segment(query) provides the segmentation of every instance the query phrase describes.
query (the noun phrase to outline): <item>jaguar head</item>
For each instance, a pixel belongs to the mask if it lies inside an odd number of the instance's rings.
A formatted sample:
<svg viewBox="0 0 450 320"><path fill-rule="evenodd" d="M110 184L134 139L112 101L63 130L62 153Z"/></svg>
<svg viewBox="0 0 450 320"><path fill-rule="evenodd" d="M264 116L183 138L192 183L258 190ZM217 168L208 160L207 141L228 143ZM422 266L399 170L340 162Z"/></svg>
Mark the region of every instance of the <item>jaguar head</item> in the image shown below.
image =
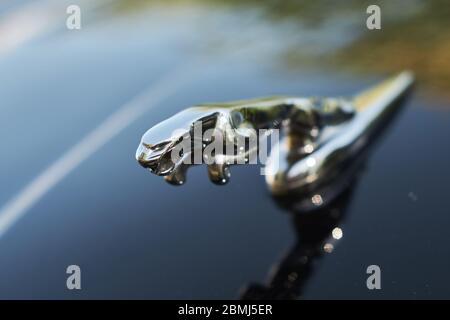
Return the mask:
<svg viewBox="0 0 450 320"><path fill-rule="evenodd" d="M216 109L201 107L192 107L182 111L150 128L143 136L136 152L136 159L141 165L157 175L166 176L173 174L184 162L191 163L187 159L192 156L195 148L202 148L203 144L203 131L214 127L219 114Z"/></svg>
<svg viewBox="0 0 450 320"><path fill-rule="evenodd" d="M170 128L170 118L149 129L143 136L136 152L136 159L142 167L149 169L154 174L165 176L171 173L180 165L184 158L176 149L177 145L190 136L189 128Z"/></svg>

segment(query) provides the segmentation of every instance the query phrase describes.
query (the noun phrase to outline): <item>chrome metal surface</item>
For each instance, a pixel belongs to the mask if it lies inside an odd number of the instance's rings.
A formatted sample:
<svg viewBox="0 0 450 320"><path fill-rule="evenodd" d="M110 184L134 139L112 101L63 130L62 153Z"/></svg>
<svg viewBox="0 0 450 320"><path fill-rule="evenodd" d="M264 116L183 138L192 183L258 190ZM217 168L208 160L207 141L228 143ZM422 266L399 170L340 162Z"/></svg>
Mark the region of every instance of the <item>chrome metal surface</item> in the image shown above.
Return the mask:
<svg viewBox="0 0 450 320"><path fill-rule="evenodd" d="M396 102L413 83L413 75L408 72L403 72L351 98L319 98L271 97L222 103L209 103L186 109L149 129L143 136L136 153L136 158L139 163L153 173L164 176L169 183L176 184L183 184L189 164L185 164L185 160L193 155L195 150L204 150L213 140L195 137L195 125L201 124L203 132L209 129L219 130L224 143L231 140L234 144L239 138L248 138L248 129L281 129L284 138L272 149L266 168L266 182L273 195L285 195L294 192L306 193L336 176L340 167L360 152L366 144L374 130L384 121ZM245 158L244 164L248 162L249 154L254 154L256 150L248 148L243 153L223 161L224 154L216 154L214 161L208 163L209 178L220 185L226 183L230 177L229 164L235 163L238 157ZM177 145L187 138L192 138L193 143L190 152L182 153L175 162L172 153ZM319 195L311 204L319 206L328 200Z"/></svg>

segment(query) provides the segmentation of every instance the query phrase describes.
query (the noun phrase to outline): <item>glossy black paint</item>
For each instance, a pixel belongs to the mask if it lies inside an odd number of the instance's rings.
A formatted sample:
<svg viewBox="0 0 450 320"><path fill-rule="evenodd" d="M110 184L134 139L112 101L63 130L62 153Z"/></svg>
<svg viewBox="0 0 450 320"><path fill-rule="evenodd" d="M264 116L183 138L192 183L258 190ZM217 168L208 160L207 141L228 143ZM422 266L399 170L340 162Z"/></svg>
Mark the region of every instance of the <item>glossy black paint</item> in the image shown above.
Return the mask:
<svg viewBox="0 0 450 320"><path fill-rule="evenodd" d="M134 153L140 137L146 129L185 107L204 101L223 101L275 94L313 95L349 95L379 80L382 76L357 75L326 69L296 71L280 69L272 55L253 47L233 55L223 52L200 53L189 46L198 34L189 22L178 22L186 28L181 31L162 21L150 22L141 17L134 20L115 20L89 24L79 33L59 31L0 58L0 138L2 149L0 160L0 204L6 203L31 180L111 113L147 87L174 69L196 60L198 66L189 81L96 152L53 188L0 238L0 298L155 298L205 299L250 297L268 284L267 277L272 266L282 263L290 272L292 258L323 241L323 236L336 225L343 229L343 236L331 254L323 253L305 269L293 266L301 275L294 288L287 291L282 287L283 269L270 294L287 298L344 298L449 298L450 251L447 234L450 227L450 212L448 203L450 115L447 101L438 96L414 92L393 124L371 151L357 180L333 205L340 209L339 216L330 216L327 210L307 215L287 210L270 196L257 166L233 167L231 182L224 186L212 185L206 177L206 168L201 166L191 169L185 186L175 187L148 173L135 162ZM382 291L369 291L366 287L366 267L373 263L382 268ZM82 291L66 290L66 266L78 264L82 271Z"/></svg>

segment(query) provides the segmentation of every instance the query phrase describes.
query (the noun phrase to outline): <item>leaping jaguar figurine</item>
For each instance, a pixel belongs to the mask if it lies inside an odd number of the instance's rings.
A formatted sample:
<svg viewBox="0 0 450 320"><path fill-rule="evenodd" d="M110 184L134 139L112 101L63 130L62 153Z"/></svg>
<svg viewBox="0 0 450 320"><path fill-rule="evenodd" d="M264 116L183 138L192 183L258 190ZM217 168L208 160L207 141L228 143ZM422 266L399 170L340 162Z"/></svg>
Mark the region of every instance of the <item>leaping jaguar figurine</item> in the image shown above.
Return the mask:
<svg viewBox="0 0 450 320"><path fill-rule="evenodd" d="M403 96L414 80L411 72L403 72L365 91L349 98L327 98L271 97L222 103L208 103L188 108L151 128L143 136L136 153L136 159L141 165L157 175L164 176L167 181L173 184L182 184L185 180L186 171L190 164L186 164L186 159L192 158L195 150L204 151L216 139L200 138L194 134L196 124L200 123L202 132L212 129L220 133L221 144L249 138L249 131L263 129L281 129L282 139L273 146L266 166L266 181L271 192L276 195L283 195L295 192L309 191L329 180L351 159L362 150L371 136L383 123L388 114L396 108L396 101ZM220 153L213 154L213 159L207 162L209 177L214 183L223 184L229 180L229 164L248 162L249 156L258 151L253 148L246 147L232 155ZM192 148L173 158L173 153L179 144L190 137Z"/></svg>

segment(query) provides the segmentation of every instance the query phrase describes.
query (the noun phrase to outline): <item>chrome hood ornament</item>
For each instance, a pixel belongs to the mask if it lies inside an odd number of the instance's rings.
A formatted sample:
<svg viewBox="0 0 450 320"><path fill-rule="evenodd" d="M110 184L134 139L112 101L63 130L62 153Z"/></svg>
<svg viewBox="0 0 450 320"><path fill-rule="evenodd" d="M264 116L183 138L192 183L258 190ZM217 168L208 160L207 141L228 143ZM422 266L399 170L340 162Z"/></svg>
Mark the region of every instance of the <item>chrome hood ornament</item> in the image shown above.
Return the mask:
<svg viewBox="0 0 450 320"><path fill-rule="evenodd" d="M272 148L265 164L267 184L273 195L286 195L294 193L310 194L315 188L321 188L338 175L339 171L364 149L373 134L397 107L396 101L404 95L414 82L412 73L403 72L387 80L352 97L344 98L325 98L271 97L222 103L211 103L195 106L184 110L151 128L143 136L136 153L137 161L154 174L164 176L169 183L178 185L184 183L187 169L191 164L186 164L186 160L194 158L196 150L203 152L213 142L227 143L242 138L249 139L251 130L273 130L280 129L282 137ZM208 165L209 176L212 181L219 184L226 183L230 176L229 165L235 163L248 163L251 156L258 152L258 146L252 147L247 143L232 155L215 152L209 162L204 157L199 160ZM211 128L220 133L220 139L194 135L196 124L200 124L202 134ZM189 138L191 148L180 153L179 144ZM328 199L320 198L312 199L316 205L320 205ZM177 156L172 156L175 151Z"/></svg>

